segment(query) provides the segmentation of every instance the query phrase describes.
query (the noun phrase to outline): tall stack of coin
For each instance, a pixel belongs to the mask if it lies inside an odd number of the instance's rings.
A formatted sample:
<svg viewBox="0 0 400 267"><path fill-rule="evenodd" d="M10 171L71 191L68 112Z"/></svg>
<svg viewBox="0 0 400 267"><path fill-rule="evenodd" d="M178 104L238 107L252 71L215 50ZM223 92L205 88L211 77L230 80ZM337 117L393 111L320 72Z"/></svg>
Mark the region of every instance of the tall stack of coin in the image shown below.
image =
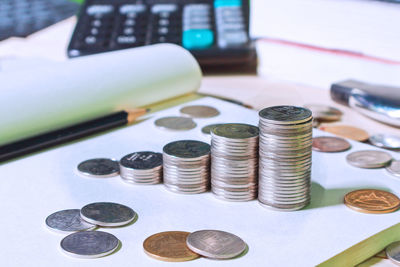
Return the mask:
<svg viewBox="0 0 400 267"><path fill-rule="evenodd" d="M203 142L192 140L184 140L172 142L164 146L163 151L163 159L164 185L171 191L179 193L194 194L207 191L209 187L210 163L210 145Z"/></svg>
<svg viewBox="0 0 400 267"><path fill-rule="evenodd" d="M219 198L230 201L248 201L256 198L257 194L258 164L258 143L259 131L256 126L245 124L223 124L212 129L211 134L212 138L211 147L211 184L212 192Z"/></svg>
<svg viewBox="0 0 400 267"><path fill-rule="evenodd" d="M275 106L263 109L259 113L260 119L259 123L260 133L260 146L259 193L258 198L261 204L268 208L287 211L300 209L306 206L310 201L312 137L312 114L310 110L304 108L292 106Z"/></svg>
<svg viewBox="0 0 400 267"><path fill-rule="evenodd" d="M123 157L119 162L120 166L120 175L123 181L130 183L139 184L156 184L161 182L162 178L162 154L148 151L142 151L129 154Z"/></svg>

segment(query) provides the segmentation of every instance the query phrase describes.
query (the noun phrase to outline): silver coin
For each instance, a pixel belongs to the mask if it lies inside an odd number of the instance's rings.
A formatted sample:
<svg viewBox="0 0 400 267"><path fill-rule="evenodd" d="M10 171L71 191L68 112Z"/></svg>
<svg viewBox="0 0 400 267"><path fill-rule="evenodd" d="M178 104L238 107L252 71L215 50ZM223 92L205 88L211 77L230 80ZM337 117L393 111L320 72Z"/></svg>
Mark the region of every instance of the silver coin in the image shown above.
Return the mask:
<svg viewBox="0 0 400 267"><path fill-rule="evenodd" d="M164 153L175 157L182 158L195 158L207 155L210 153L210 145L206 143L200 141L190 140L180 140L182 141L178 141L172 142L164 146L163 151Z"/></svg>
<svg viewBox="0 0 400 267"><path fill-rule="evenodd" d="M154 168L162 165L162 155L163 154L154 152L146 151L140 151L142 152L137 152L129 154L123 157L120 161L120 163L123 167L128 168L139 170L153 169Z"/></svg>
<svg viewBox="0 0 400 267"><path fill-rule="evenodd" d="M164 117L156 120L155 123L156 126L162 128L170 130L179 131L184 131L193 129L197 126L195 122L190 118L184 117L170 116L172 117Z"/></svg>
<svg viewBox="0 0 400 267"><path fill-rule="evenodd" d="M205 126L201 129L202 133L207 135L211 135L211 130L216 127L223 125L221 124L209 124L211 125L207 125Z"/></svg>
<svg viewBox="0 0 400 267"><path fill-rule="evenodd" d="M318 104L306 104L308 105L304 105L304 107L310 109L312 112L313 117L318 120L329 121L335 121L340 120L343 114L339 109L330 106Z"/></svg>
<svg viewBox="0 0 400 267"><path fill-rule="evenodd" d="M392 243L388 246L385 248L386 254L390 261L397 265L400 265L400 241L398 241L393 243Z"/></svg>
<svg viewBox="0 0 400 267"><path fill-rule="evenodd" d="M392 149L396 150L400 149L400 138L399 136L380 134L375 134L377 135L370 136L369 140L371 144L372 144L375 146L384 148L388 149Z"/></svg>
<svg viewBox="0 0 400 267"><path fill-rule="evenodd" d="M181 114L189 116L195 118L208 118L217 116L221 113L218 110L213 107L209 106L201 105L193 105L191 106L187 106L180 109Z"/></svg>
<svg viewBox="0 0 400 267"><path fill-rule="evenodd" d="M310 120L312 116L312 112L308 109L300 107L292 106L272 106L274 107L269 107L262 110L259 113L261 120L266 120L270 122L274 122L278 124L284 124L288 123L292 124L304 122Z"/></svg>
<svg viewBox="0 0 400 267"><path fill-rule="evenodd" d="M100 178L104 178L117 176L119 173L119 165L118 161L110 159L104 158L95 158L97 159L93 159L87 160L79 164L77 168L80 173L86 176Z"/></svg>
<svg viewBox="0 0 400 267"><path fill-rule="evenodd" d="M61 241L60 245L63 251L67 254L74 257L83 258L95 258L102 257L108 255L112 253L118 248L120 241L113 235L105 232L99 231L87 231L85 232L79 232L71 234L67 236Z"/></svg>
<svg viewBox="0 0 400 267"><path fill-rule="evenodd" d="M120 204L108 202L98 202L96 203L92 203L85 206L81 209L81 217L86 221L93 224L106 227L115 227L125 225L130 223L136 218L137 214L130 208L126 206Z"/></svg>
<svg viewBox="0 0 400 267"><path fill-rule="evenodd" d="M239 255L244 252L247 246L245 242L239 237L230 233L222 231L214 230L202 230L191 233L187 238L187 246L193 251L197 253L202 256L214 259L228 259L233 258Z"/></svg>
<svg viewBox="0 0 400 267"><path fill-rule="evenodd" d="M81 218L79 209L70 209L58 211L48 216L45 221L47 227L54 231L63 233L93 230L96 226L85 221Z"/></svg>
<svg viewBox="0 0 400 267"><path fill-rule="evenodd" d="M387 166L391 161L393 157L389 154L385 152L372 150L362 150L364 151L359 151L348 154L346 158L347 162L351 165L361 168L379 168Z"/></svg>
<svg viewBox="0 0 400 267"><path fill-rule="evenodd" d="M244 139L256 137L260 134L259 133L258 127L252 125L246 124L232 123L228 123L230 124L223 124L219 126L212 129L211 134L214 135L221 137L233 139Z"/></svg>
<svg viewBox="0 0 400 267"><path fill-rule="evenodd" d="M393 160L386 168L387 171L393 175L397 177L400 177L400 160Z"/></svg>

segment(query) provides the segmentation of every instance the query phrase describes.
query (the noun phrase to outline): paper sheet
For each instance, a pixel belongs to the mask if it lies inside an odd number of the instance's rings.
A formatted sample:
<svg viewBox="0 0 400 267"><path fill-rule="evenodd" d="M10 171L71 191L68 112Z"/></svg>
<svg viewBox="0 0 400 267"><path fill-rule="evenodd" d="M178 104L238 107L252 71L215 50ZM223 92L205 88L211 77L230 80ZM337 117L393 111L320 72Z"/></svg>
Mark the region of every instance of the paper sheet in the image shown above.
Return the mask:
<svg viewBox="0 0 400 267"><path fill-rule="evenodd" d="M204 229L217 229L231 232L241 237L248 244L249 250L246 255L233 260L219 261L203 258L179 264L179 266L227 266L232 267L255 266L314 266L374 234L399 222L399 212L378 215L357 213L342 204L344 194L357 188L379 188L391 191L400 196L400 182L383 169L366 170L353 167L346 163L345 157L349 152L331 154L313 152L312 180L313 184L311 203L306 209L294 212L269 211L254 201L239 203L226 202L215 198L210 192L196 195L184 195L168 192L163 185L138 186L126 184L118 177L106 179L87 178L77 175L76 168L81 161L96 157L107 157L119 159L128 153L145 150L162 151L162 147L170 141L188 139L211 141L201 133L201 127L212 123L225 122L240 122L258 125L258 112L212 98L204 98L189 104L204 104L216 107L221 113L218 117L207 119L196 119L197 128L186 132L171 132L154 127L154 120L164 116L177 115L182 105L157 113L144 122L79 142L53 149L0 166L0 203L2 211L0 252L0 266L97 266L122 266L131 265L143 267L174 266L178 264L162 262L149 257L143 251L142 243L149 236L157 232L174 230L193 231ZM122 243L121 249L112 255L97 259L77 259L64 255L59 248L59 243L65 235L52 232L45 227L45 218L53 212L64 209L78 208L95 201L111 201L130 206L138 213L138 222L126 227L101 229L118 237ZM376 149L367 145L350 141L353 147L351 151L366 149ZM393 157L400 158L399 153L392 153ZM316 129L315 136L324 134Z"/></svg>

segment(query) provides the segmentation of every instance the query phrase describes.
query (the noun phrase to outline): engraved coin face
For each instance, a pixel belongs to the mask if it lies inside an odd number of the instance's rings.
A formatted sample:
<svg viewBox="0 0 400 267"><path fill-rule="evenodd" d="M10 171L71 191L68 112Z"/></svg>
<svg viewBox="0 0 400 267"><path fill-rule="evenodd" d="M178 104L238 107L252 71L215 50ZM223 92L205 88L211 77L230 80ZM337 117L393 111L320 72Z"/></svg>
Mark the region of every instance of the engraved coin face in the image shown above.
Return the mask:
<svg viewBox="0 0 400 267"><path fill-rule="evenodd" d="M190 249L195 252L205 257L216 259L228 259L233 258L239 255L244 252L247 246L245 242L239 237L230 233L222 231L214 230L200 230L202 231L197 231L190 234L187 239L187 244Z"/></svg>
<svg viewBox="0 0 400 267"><path fill-rule="evenodd" d="M165 153L172 156L182 158L195 158L199 157L204 156L210 153L210 145L206 143L200 141L190 140L180 140L182 141L178 141L172 142L164 146L163 151Z"/></svg>
<svg viewBox="0 0 400 267"><path fill-rule="evenodd" d="M400 241L396 241L398 242L391 243L386 249L386 254L389 259L390 260L397 265L400 265Z"/></svg>
<svg viewBox="0 0 400 267"><path fill-rule="evenodd" d="M45 221L48 228L55 231L63 233L68 232L72 232L92 230L92 229L96 228L96 225L91 224L85 221L81 218L79 209L67 209L69 210L64 210L56 212L48 216Z"/></svg>
<svg viewBox="0 0 400 267"><path fill-rule="evenodd" d="M400 137L398 136L388 135L382 134L378 134L370 137L369 140L374 146L390 149L400 149Z"/></svg>
<svg viewBox="0 0 400 267"><path fill-rule="evenodd" d="M136 218L137 214L130 208L126 206L120 204L108 202L99 202L95 203L92 203L85 206L81 209L81 217L86 221L93 224L101 226L110 227L115 227L125 225L130 223Z"/></svg>
<svg viewBox="0 0 400 267"><path fill-rule="evenodd" d="M87 160L79 164L77 168L80 173L86 176L100 178L104 178L117 176L119 173L119 162L111 159L103 158L95 158L97 159L93 159Z"/></svg>
<svg viewBox="0 0 400 267"><path fill-rule="evenodd" d="M204 126L201 130L203 134L209 135L211 134L211 130L216 127L223 125L224 124L212 124Z"/></svg>
<svg viewBox="0 0 400 267"><path fill-rule="evenodd" d="M228 124L224 124L219 126L212 129L212 134L222 137L233 139L244 139L249 138L256 137L259 135L259 131L258 127L251 125L245 124L241 124L232 123Z"/></svg>
<svg viewBox="0 0 400 267"><path fill-rule="evenodd" d="M213 107L209 106L201 105L194 105L190 106L187 106L180 109L181 114L195 118L208 118L217 116L220 114L218 110Z"/></svg>
<svg viewBox="0 0 400 267"><path fill-rule="evenodd" d="M317 104L306 104L308 105L304 105L304 107L309 109L312 113L312 115L315 119L323 121L335 121L340 120L343 114L339 109L325 105Z"/></svg>
<svg viewBox="0 0 400 267"><path fill-rule="evenodd" d="M397 177L400 177L400 160L393 160L386 168L387 171L393 175Z"/></svg>
<svg viewBox="0 0 400 267"><path fill-rule="evenodd" d="M158 166L162 166L162 154L160 153L153 152L147 151L143 151L141 152L137 152L129 154L123 157L120 161L120 163L123 167L128 168L140 170L152 169Z"/></svg>
<svg viewBox="0 0 400 267"><path fill-rule="evenodd" d="M312 112L308 109L300 107L292 106L275 106L269 107L264 109L259 112L259 116L263 119L270 121L275 121L279 124L291 123L301 123L310 120L312 117Z"/></svg>
<svg viewBox="0 0 400 267"><path fill-rule="evenodd" d="M105 256L110 254L117 249L119 244L119 240L113 235L105 232L99 231L89 231L85 232L79 232L71 234L67 236L62 240L60 244L63 251L69 255L80 258L96 258Z"/></svg>
<svg viewBox="0 0 400 267"><path fill-rule="evenodd" d="M187 246L186 241L187 238L190 233L186 232L176 231L169 231L155 234L149 237L144 241L143 246L145 252L150 256L156 259L164 261L174 262L178 262L187 261L195 259L199 257L199 255L190 250Z"/></svg>
<svg viewBox="0 0 400 267"><path fill-rule="evenodd" d="M318 129L340 136L341 137L346 138L357 141L363 142L369 139L369 134L365 131L359 128L351 126L341 125L336 125L334 126L322 126Z"/></svg>
<svg viewBox="0 0 400 267"><path fill-rule="evenodd" d="M344 204L350 208L359 212L368 213L374 213L378 214L385 213L389 213L395 211L399 208L400 204L400 199L395 195L391 193L382 190L370 189L362 189L353 191L345 195L344 200Z"/></svg>
<svg viewBox="0 0 400 267"><path fill-rule="evenodd" d="M194 129L196 127L196 123L190 118L184 117L170 116L172 117L166 117L158 119L155 121L155 125L158 127L170 130L178 131L182 131Z"/></svg>
<svg viewBox="0 0 400 267"><path fill-rule="evenodd" d="M378 168L387 166L391 162L392 158L393 157L389 154L385 152L372 150L362 150L364 151L359 151L348 154L346 158L347 162L352 165L356 167L363 168Z"/></svg>
<svg viewBox="0 0 400 267"><path fill-rule="evenodd" d="M313 138L312 145L313 150L321 152L340 152L348 150L351 146L349 142L342 138L334 137L323 136L321 137L317 137Z"/></svg>

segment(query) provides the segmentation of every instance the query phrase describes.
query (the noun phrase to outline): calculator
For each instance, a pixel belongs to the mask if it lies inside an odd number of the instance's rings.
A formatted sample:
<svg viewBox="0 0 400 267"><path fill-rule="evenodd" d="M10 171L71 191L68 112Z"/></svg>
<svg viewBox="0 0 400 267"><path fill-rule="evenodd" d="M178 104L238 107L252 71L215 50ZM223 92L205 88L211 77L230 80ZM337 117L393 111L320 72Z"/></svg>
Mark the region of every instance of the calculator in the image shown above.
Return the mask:
<svg viewBox="0 0 400 267"><path fill-rule="evenodd" d="M227 66L252 66L257 59L254 45L249 38L249 1L243 0L128 0L86 0L80 11L78 20L68 48L68 57L75 57L122 49L137 47L159 43L173 43L182 46L191 52L203 68Z"/></svg>

